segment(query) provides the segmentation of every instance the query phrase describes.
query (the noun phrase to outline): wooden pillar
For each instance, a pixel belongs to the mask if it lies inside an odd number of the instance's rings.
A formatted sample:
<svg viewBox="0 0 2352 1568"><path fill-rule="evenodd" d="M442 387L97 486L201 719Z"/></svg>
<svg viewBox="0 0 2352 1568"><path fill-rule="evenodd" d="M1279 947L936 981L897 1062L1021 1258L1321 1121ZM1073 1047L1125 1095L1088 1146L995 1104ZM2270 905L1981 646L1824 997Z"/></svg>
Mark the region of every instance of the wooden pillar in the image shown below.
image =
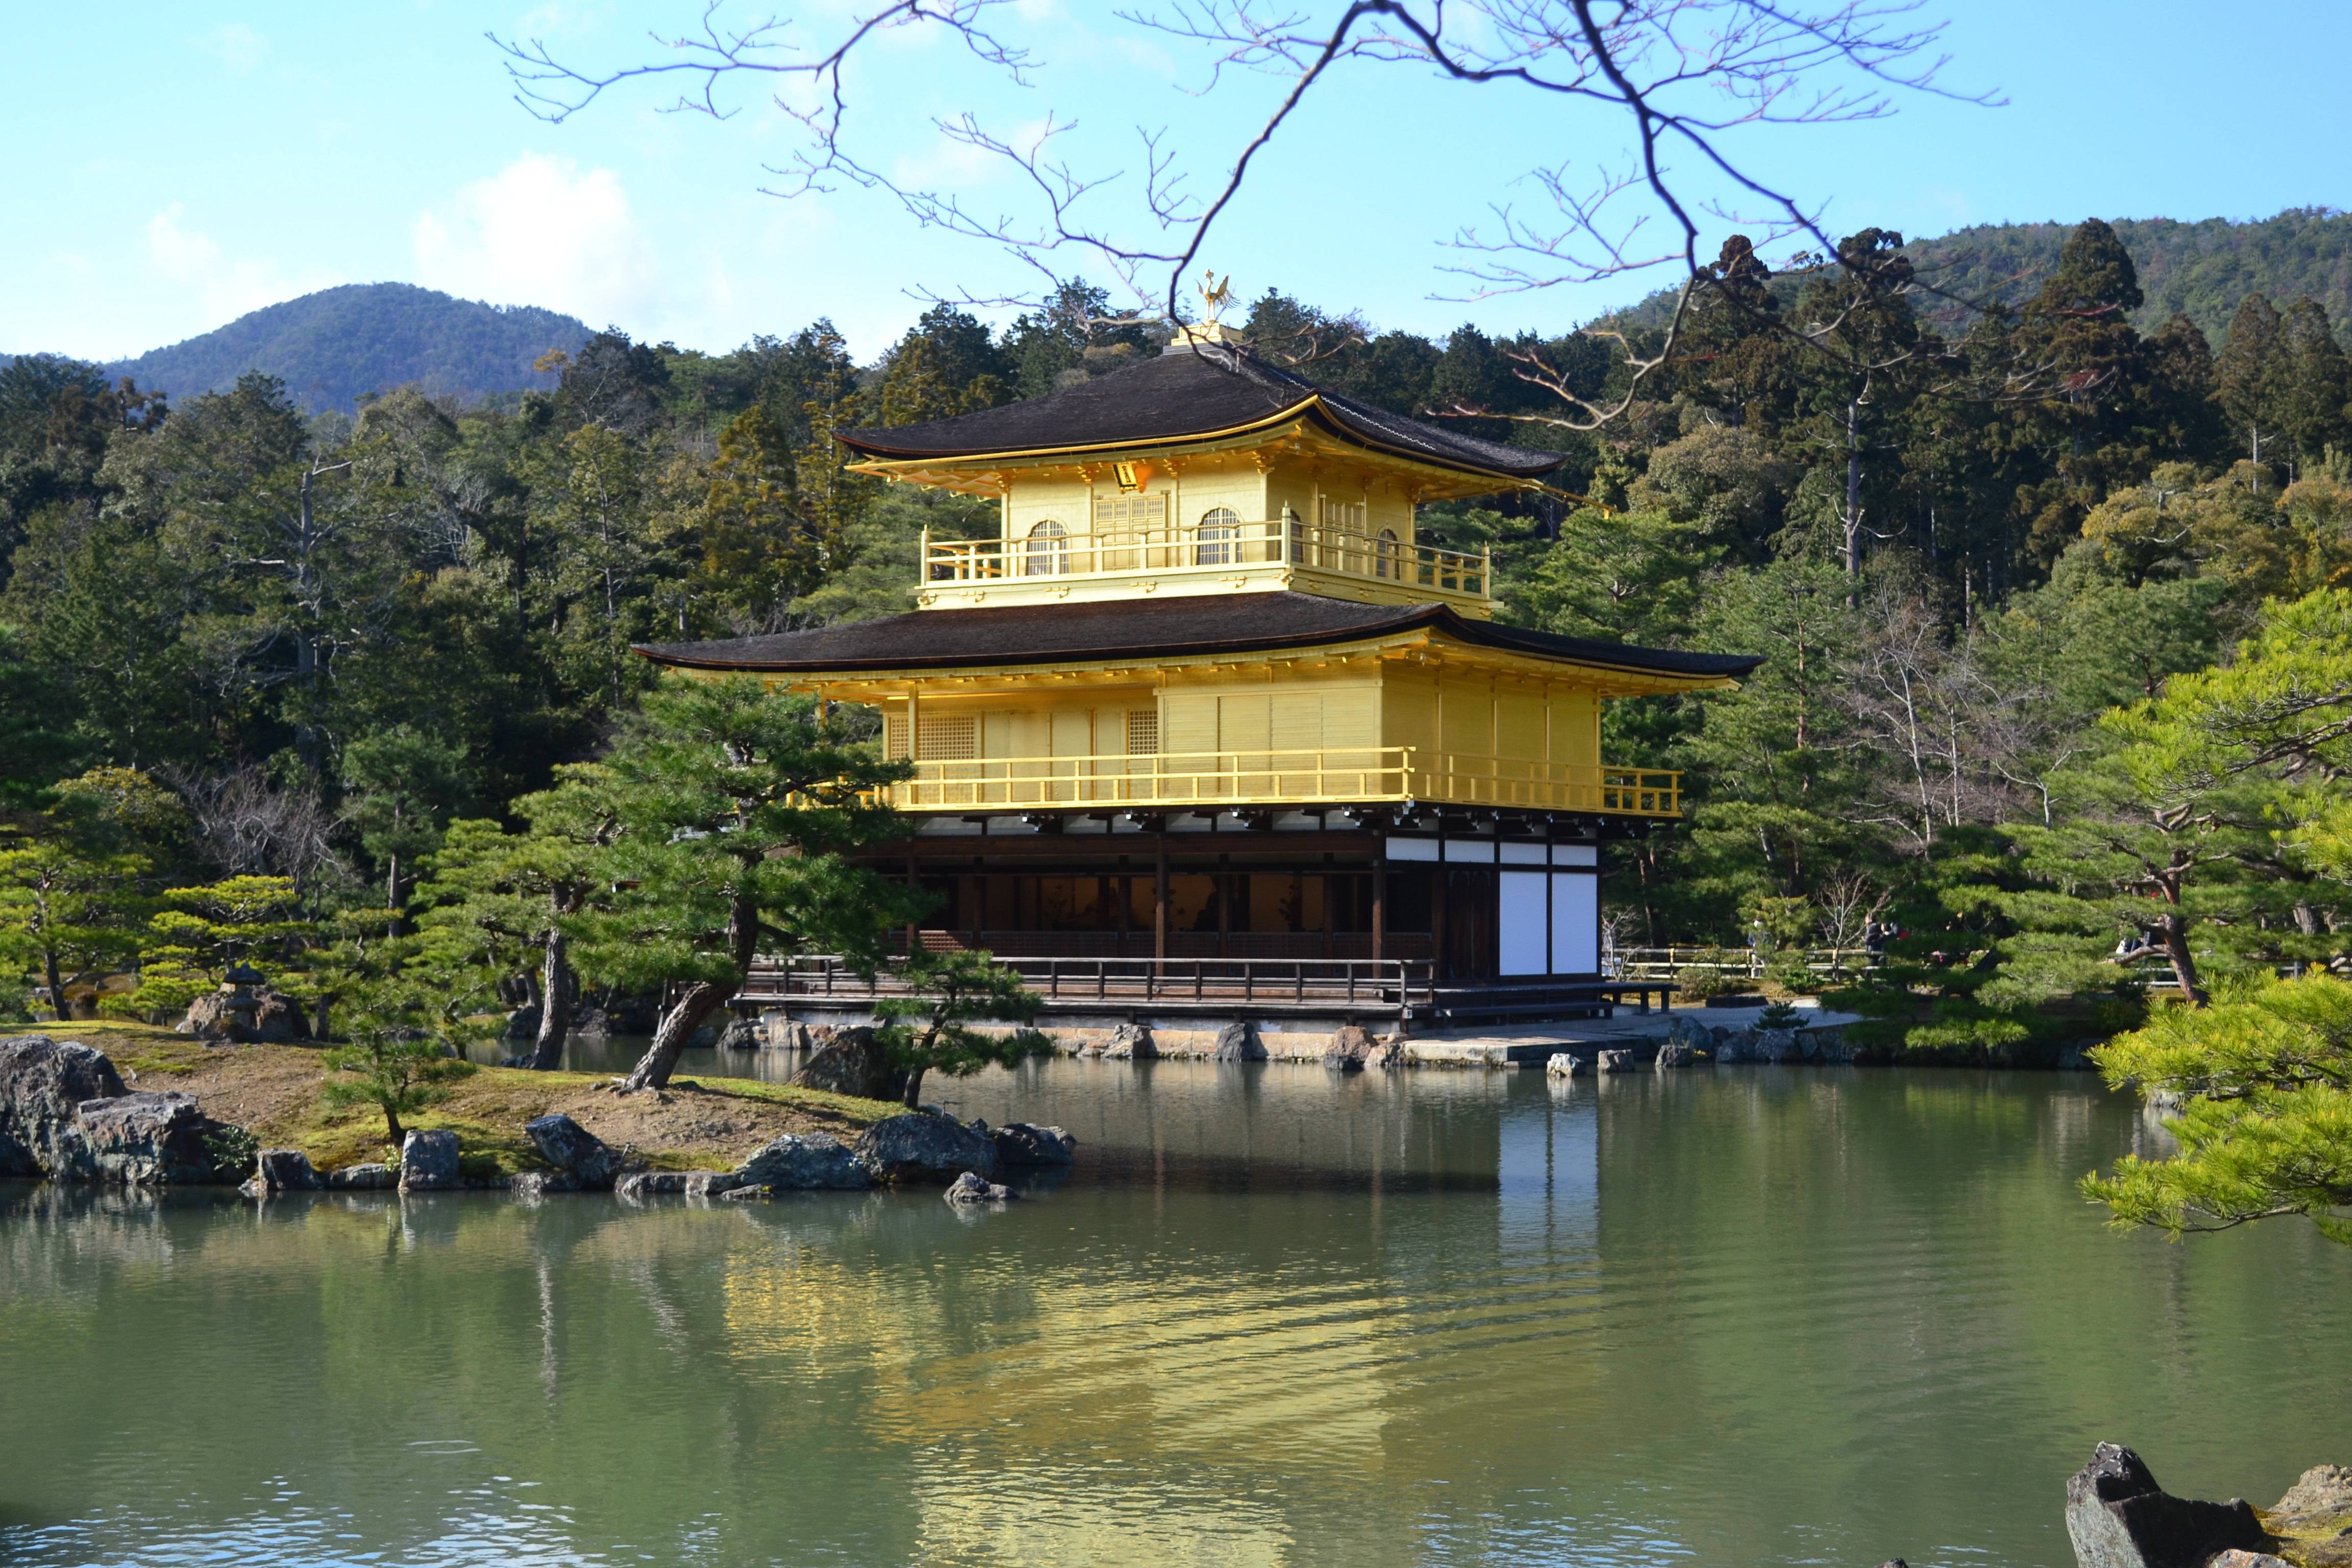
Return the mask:
<svg viewBox="0 0 2352 1568"><path fill-rule="evenodd" d="M1376 960L1385 959L1385 909L1388 877L1385 858L1375 860L1371 873L1371 904L1370 914L1371 956Z"/></svg>
<svg viewBox="0 0 2352 1568"><path fill-rule="evenodd" d="M915 847L910 840L907 852L906 879L911 900L919 898L920 889ZM919 914L911 914L906 929L907 953L911 958L919 952Z"/></svg>
<svg viewBox="0 0 2352 1568"><path fill-rule="evenodd" d="M1220 854L1215 886L1218 914L1218 957L1223 958L1230 956L1231 906L1233 879L1229 855Z"/></svg>
<svg viewBox="0 0 2352 1568"><path fill-rule="evenodd" d="M1447 947L1448 924L1447 914L1449 872L1442 858L1433 868L1432 926L1433 956L1435 963L1434 973L1439 979L1451 979L1450 955Z"/></svg>
<svg viewBox="0 0 2352 1568"><path fill-rule="evenodd" d="M971 947L977 950L982 944L982 933L984 927L989 878L983 870L965 879L971 892L970 928Z"/></svg>
<svg viewBox="0 0 2352 1568"><path fill-rule="evenodd" d="M1104 879L1105 897L1111 896L1108 889L1116 888L1117 908L1118 954L1122 958L1129 956L1129 937L1132 877L1123 874L1114 879Z"/></svg>
<svg viewBox="0 0 2352 1568"><path fill-rule="evenodd" d="M1330 868L1330 860L1327 854L1321 879L1323 911L1321 947L1322 957L1327 960L1332 957L1336 927L1336 879Z"/></svg>
<svg viewBox="0 0 2352 1568"><path fill-rule="evenodd" d="M1155 868L1154 931L1155 973L1164 973L1164 962L1168 955L1168 939L1170 917L1170 880L1164 827L1158 842Z"/></svg>

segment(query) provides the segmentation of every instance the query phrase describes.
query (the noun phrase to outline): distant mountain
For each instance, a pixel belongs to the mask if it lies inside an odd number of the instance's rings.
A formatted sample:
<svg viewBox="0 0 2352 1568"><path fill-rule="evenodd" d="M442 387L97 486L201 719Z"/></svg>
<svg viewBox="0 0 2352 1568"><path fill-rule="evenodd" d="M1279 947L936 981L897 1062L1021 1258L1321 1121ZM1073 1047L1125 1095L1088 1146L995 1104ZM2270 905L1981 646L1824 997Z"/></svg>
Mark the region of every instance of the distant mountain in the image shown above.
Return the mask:
<svg viewBox="0 0 2352 1568"><path fill-rule="evenodd" d="M2137 270L2145 302L2133 320L2144 331L2153 331L2177 311L2188 314L2218 351L2237 305L2250 292L2262 291L2282 308L2306 295L2325 305L2341 337L2352 333L2352 215L2309 207L2248 223L2229 220L2110 219ZM1966 300L2025 303L2056 265L2060 247L2074 223L2051 222L1978 226L1912 242L1906 249L1938 289ZM1622 313L1633 324L1664 325L1671 297L1662 292Z"/></svg>
<svg viewBox="0 0 2352 1568"><path fill-rule="evenodd" d="M104 366L110 375L126 375L178 399L228 387L244 373L257 369L279 376L305 411L352 411L360 396L409 384L468 402L498 393L553 385L553 377L532 371L533 362L552 349L576 353L591 331L576 318L531 306L499 307L398 282L340 286L256 310L208 333Z"/></svg>

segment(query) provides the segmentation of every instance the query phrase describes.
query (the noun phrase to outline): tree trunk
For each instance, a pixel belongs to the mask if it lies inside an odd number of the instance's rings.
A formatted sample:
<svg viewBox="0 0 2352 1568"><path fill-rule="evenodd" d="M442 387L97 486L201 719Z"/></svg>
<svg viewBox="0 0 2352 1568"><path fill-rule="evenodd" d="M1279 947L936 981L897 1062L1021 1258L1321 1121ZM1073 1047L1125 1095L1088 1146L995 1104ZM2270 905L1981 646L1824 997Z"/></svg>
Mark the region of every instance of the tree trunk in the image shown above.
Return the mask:
<svg viewBox="0 0 2352 1568"><path fill-rule="evenodd" d="M666 1088L685 1048L702 1022L726 1002L737 987L706 981L690 984L662 1018L650 1047L620 1086L622 1093Z"/></svg>
<svg viewBox="0 0 2352 1568"><path fill-rule="evenodd" d="M404 1143L404 1132L395 1110L387 1105L384 1110L390 1142L394 1149L398 1149Z"/></svg>
<svg viewBox="0 0 2352 1568"><path fill-rule="evenodd" d="M699 1024L738 993L755 958L759 924L757 905L739 888L730 900L729 955L734 969L734 980L725 984L700 980L690 984L663 1016L652 1044L620 1086L622 1093L666 1087L679 1058Z"/></svg>
<svg viewBox="0 0 2352 1568"><path fill-rule="evenodd" d="M1860 577L1862 516L1859 496L1862 474L1858 437L1859 416L1859 394L1850 398L1847 418L1848 441L1845 480L1845 506L1843 519L1844 570L1850 579ZM1852 608L1855 600L1849 595L1848 606Z"/></svg>
<svg viewBox="0 0 2352 1568"><path fill-rule="evenodd" d="M55 949L44 948L43 952L44 968L53 1020L60 1023L68 1021L70 1016L65 998L62 979L58 967Z"/></svg>
<svg viewBox="0 0 2352 1568"><path fill-rule="evenodd" d="M921 1107L919 1091L926 1069L920 1065L908 1069L903 1099L903 1103L908 1110L919 1110Z"/></svg>
<svg viewBox="0 0 2352 1568"><path fill-rule="evenodd" d="M568 940L561 930L551 927L545 941L540 988L542 1013L530 1066L534 1070L552 1070L560 1066L570 1019L573 985L567 961Z"/></svg>
<svg viewBox="0 0 2352 1568"><path fill-rule="evenodd" d="M2195 962L2189 949L2188 921L2182 915L2173 914L2165 917L2159 931L2159 939L2183 994L2193 1006L2203 1007L2210 999L2199 982Z"/></svg>

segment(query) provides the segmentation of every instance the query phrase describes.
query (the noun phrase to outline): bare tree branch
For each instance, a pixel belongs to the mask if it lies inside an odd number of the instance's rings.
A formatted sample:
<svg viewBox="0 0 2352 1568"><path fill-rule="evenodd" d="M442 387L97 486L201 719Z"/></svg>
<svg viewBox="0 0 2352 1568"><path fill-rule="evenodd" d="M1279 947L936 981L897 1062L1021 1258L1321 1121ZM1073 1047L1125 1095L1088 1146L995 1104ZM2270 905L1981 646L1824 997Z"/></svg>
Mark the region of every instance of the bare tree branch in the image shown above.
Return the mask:
<svg viewBox="0 0 2352 1568"><path fill-rule="evenodd" d="M1164 132L1139 128L1139 228L1089 216L1129 170L1086 171L1060 152L1076 121L1049 115L1043 131L1021 139L989 131L972 111L934 122L941 136L1013 169L1018 211L976 211L961 192L901 181L854 149L847 66L895 29L943 30L1005 79L1028 86L1044 68L1038 52L1013 38L1008 0L890 0L860 7L818 42L773 16L740 27L721 25L722 0L709 0L695 31L651 37L669 58L595 71L557 58L541 40L497 38L520 103L539 117L559 122L639 79L685 79L668 111L731 117L721 85L737 75L771 80L774 102L806 135L771 190L790 197L827 191L845 182L890 194L918 223L1001 247L1039 280L1036 296L960 299L970 305L1034 305L1055 291L1057 258L1084 252L1171 324L1181 319L1180 289L1267 149L1307 95L1341 66L1423 68L1454 84L1517 88L1566 109L1617 116L1629 140L1633 167L1578 185L1562 161L1541 164L1528 175L1559 216L1546 226L1496 204L1491 231L1462 230L1452 246L1485 258L1445 268L1469 281L1474 300L1598 280L1679 262L1685 279L1662 345L1642 355L1620 336L1633 388L1671 360L1699 279L1702 216L1760 225L1768 240L1805 236L1842 261L1820 223L1821 206L1781 188L1726 149L1726 133L1748 126L1843 123L1886 116L1898 91L1993 102L1939 86L1941 25L1918 22L1919 0L1353 0L1340 7L1279 8L1268 0L1167 0L1160 9L1113 13L1127 26L1194 47L1206 58L1200 94L1220 91L1235 73L1272 77L1283 89L1227 156L1214 189L1198 200ZM1586 428L1623 413L1633 394L1601 404L1576 395L1554 368L1531 362L1521 375L1561 397L1568 412L1553 422ZM1713 186L1758 209L1748 217L1708 194ZM1642 243L1660 217L1667 231L1654 246ZM1696 178L1676 173L1674 158L1689 159ZM1559 144L1577 134L1563 129L1544 132ZM1619 214L1637 195L1649 210Z"/></svg>

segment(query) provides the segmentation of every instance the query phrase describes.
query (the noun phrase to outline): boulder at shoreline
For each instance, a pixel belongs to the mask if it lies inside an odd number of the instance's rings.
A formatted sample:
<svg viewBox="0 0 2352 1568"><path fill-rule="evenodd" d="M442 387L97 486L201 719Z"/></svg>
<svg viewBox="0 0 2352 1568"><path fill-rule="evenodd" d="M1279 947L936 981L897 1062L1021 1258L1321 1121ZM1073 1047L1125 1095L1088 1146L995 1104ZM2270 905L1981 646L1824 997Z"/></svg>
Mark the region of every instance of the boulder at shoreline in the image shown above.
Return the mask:
<svg viewBox="0 0 2352 1568"><path fill-rule="evenodd" d="M994 1140L946 1116L924 1112L909 1112L887 1118L869 1128L854 1147L854 1152L880 1180L897 1183L948 1183L967 1170L992 1181L1000 1166Z"/></svg>
<svg viewBox="0 0 2352 1568"><path fill-rule="evenodd" d="M2137 1453L2118 1444L2100 1443L2089 1462L2067 1482L2065 1522L2080 1568L2204 1568L2210 1559L2230 1548L2261 1553L2273 1543L2252 1507L2241 1499L2221 1503L2177 1498L2165 1493Z"/></svg>

